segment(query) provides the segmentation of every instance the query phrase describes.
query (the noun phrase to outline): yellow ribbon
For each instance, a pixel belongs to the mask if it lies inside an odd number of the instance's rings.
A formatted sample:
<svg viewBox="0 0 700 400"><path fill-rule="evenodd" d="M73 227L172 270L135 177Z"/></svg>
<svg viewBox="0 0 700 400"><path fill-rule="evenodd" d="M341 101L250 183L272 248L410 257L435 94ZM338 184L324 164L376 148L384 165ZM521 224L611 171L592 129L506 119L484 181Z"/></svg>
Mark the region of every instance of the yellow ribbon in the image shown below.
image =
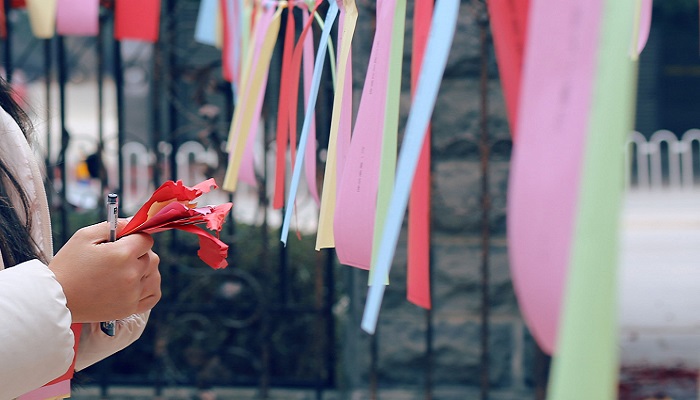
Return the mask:
<svg viewBox="0 0 700 400"><path fill-rule="evenodd" d="M343 95L345 83L347 66L358 15L358 11L354 0L342 0L344 10L343 29L337 66L337 72L333 105L325 170L316 244L316 250L323 248L331 248L335 246L333 231L333 217L335 212L337 180L337 145Z"/></svg>

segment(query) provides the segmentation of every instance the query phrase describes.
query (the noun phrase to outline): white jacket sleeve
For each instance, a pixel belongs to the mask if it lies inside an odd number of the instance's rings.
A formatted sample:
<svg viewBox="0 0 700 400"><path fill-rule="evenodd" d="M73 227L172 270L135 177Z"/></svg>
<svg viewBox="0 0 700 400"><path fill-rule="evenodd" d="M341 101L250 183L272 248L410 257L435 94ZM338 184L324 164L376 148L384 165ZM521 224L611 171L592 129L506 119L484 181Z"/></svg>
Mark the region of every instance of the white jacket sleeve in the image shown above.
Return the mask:
<svg viewBox="0 0 700 400"><path fill-rule="evenodd" d="M49 268L38 260L32 260L0 271L0 399L10 399L35 389L60 376L68 370L73 359L74 336L70 329L71 317L62 288Z"/></svg>
<svg viewBox="0 0 700 400"><path fill-rule="evenodd" d="M79 371L121 350L129 345L139 338L145 328L150 312L139 314L135 314L125 319L116 321L115 336L111 337L102 332L98 323L83 324L76 362L75 369Z"/></svg>

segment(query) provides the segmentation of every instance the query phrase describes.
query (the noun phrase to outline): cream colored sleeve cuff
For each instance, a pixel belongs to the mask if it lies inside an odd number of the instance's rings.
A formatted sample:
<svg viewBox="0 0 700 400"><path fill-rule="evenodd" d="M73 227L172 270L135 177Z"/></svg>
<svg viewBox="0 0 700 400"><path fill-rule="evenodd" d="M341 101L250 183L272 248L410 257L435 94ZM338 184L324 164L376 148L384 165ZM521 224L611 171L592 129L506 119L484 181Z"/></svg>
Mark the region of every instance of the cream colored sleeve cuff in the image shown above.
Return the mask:
<svg viewBox="0 0 700 400"><path fill-rule="evenodd" d="M98 323L83 324L82 330L76 363L76 370L81 370L123 349L138 339L144 330L147 323L150 312L139 314L135 314L125 319L116 321L115 336L111 337L105 334L101 331Z"/></svg>

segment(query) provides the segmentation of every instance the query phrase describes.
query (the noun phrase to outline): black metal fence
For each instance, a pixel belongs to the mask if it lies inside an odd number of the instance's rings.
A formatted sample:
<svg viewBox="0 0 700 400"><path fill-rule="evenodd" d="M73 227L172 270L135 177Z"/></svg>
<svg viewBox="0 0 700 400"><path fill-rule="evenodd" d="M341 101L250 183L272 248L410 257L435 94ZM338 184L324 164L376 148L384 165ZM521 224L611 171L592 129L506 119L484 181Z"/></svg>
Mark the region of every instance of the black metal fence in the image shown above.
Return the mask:
<svg viewBox="0 0 700 400"><path fill-rule="evenodd" d="M107 191L124 191L136 184L128 177L148 175L150 189L166 179L178 179L178 149L194 140L216 156L216 161L199 165L205 175L222 181L226 157L222 150L234 106L229 84L222 80L219 50L194 43L192 39L199 0L163 0L160 39L156 44L115 41L112 37L112 12L108 1L102 2L100 36L92 38L59 37L49 40L35 40L29 31L26 12L10 8L10 0L4 0L7 12L7 37L3 42L3 63L8 80L17 84L21 72L28 83L42 93L45 109L35 109L36 131L45 151L57 248L79 227L104 219L101 208L87 209L70 201L75 162L98 159L90 174L99 197ZM85 371L81 379L100 386L104 394L113 385L144 385L160 390L172 386L194 386L204 390L215 385L257 387L262 398L275 386L312 388L319 392L336 387L338 343L333 308L348 282L347 274L340 274L333 251L314 252L312 237L290 242L289 248L281 245L265 211L256 225L246 225L230 219L221 239L231 244L229 263L234 267L213 272L195 257L197 242L183 234L163 233L157 238L156 251L160 254L164 296L154 311L143 337L129 348ZM488 25L486 18L481 22L482 64L481 137L478 144L482 158L481 208L483 212L482 285L481 398L489 397L489 231L489 154L487 81ZM97 102L94 130L86 135L71 128L69 114L86 102ZM426 312L425 398L432 398L433 332L430 312ZM376 339L372 339L368 386L375 399L378 388ZM261 210L267 209L267 170L259 175L257 202ZM329 101L322 101L333 85L325 85L319 95L319 120L330 119ZM269 97L274 98L279 78L279 60L274 57L271 68ZM89 99L72 99L74 86L87 82L94 91ZM124 158L121 151L126 143L139 143L147 152ZM274 119L276 101L266 101L263 112L269 122ZM274 143L273 123L267 123L265 145L267 151ZM319 143L324 147L328 132L319 131ZM84 159L76 156L80 142L85 149ZM146 166L134 174L127 172L139 165ZM106 109L113 103L115 112Z"/></svg>
<svg viewBox="0 0 700 400"><path fill-rule="evenodd" d="M222 148L233 108L230 86L221 79L219 52L191 41L199 1L163 1L160 42L154 44L116 41L112 37L112 9L106 2L101 8L100 35L92 38L64 37L42 40L32 38L25 10L10 8L11 2L6 1L8 36L3 42L3 64L7 79L21 91L43 92L44 107L28 104L34 115L37 139L44 147L57 249L77 228L103 219L103 210L70 201L76 188L75 165L88 161L98 165L90 166L90 184L98 198L107 190L121 191L133 168L144 164L150 179L151 190L167 179L179 179L176 154L182 143L196 141L218 156L202 173L222 180L225 164ZM315 253L310 237L283 247L265 218L255 227L229 221L221 239L231 244L228 261L234 267L213 272L196 258L197 241L182 234L164 233L156 238L161 261L163 296L142 338L127 349L79 374L82 381L100 385L105 393L111 385L146 385L151 387L194 386L204 390L214 385L259 387L263 397L271 386L306 387L320 390L335 386L335 327L331 310L335 297L334 256L330 251ZM92 102L97 102L96 126L72 130L70 114ZM141 143L148 152L136 155L136 160L123 156L119 149L131 142ZM90 96L81 95L78 86L90 88ZM116 120L107 108L111 103L116 111ZM260 177L260 188L265 188L265 175ZM267 200L262 192L260 198L263 209Z"/></svg>

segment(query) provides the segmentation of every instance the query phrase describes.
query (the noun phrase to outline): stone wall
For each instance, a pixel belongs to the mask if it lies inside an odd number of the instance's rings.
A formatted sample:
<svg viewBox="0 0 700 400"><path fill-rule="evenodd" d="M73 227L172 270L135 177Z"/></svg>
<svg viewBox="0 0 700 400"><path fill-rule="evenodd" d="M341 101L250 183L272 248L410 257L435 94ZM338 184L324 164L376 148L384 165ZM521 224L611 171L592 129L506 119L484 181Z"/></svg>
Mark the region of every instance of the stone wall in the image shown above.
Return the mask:
<svg viewBox="0 0 700 400"><path fill-rule="evenodd" d="M432 343L434 355L432 370L435 398L478 398L481 376L481 305L482 225L480 153L478 143L480 132L480 74L481 69L479 16L483 15L480 2L462 1L457 31L433 117L432 243L433 279ZM488 72L488 128L492 151L489 167L490 193L491 199L489 264L490 320L490 398L517 399L535 398L533 373L537 349L520 316L510 278L505 234L506 198L510 151L510 135L492 47L489 43ZM408 395L399 398L420 398L426 381L426 313L406 300L405 278L406 264L406 232L400 239L391 273L391 283L386 292L376 336L377 360L376 375L379 388L402 388ZM343 321L341 386L352 392L367 392L372 378L370 336L359 331L367 288L367 273L349 268L348 275L353 285L348 312ZM353 52L356 104L360 96L373 35L374 2L359 2L360 11ZM412 4L409 0L404 63L404 90L402 101L401 134L410 105L409 86Z"/></svg>

